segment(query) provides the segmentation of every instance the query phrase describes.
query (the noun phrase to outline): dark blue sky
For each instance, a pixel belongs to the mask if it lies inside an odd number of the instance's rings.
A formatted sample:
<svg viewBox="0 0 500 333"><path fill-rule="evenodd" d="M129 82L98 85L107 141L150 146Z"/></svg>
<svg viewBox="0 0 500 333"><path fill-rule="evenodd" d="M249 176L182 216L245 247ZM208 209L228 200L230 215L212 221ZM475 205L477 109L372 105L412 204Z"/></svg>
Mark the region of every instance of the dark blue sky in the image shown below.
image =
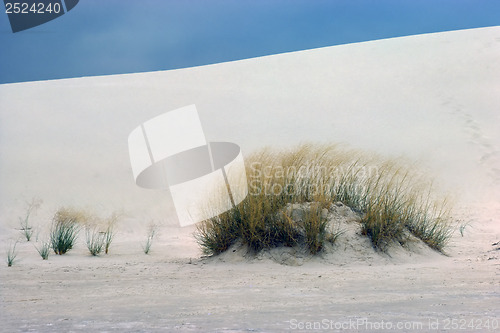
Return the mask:
<svg viewBox="0 0 500 333"><path fill-rule="evenodd" d="M79 4L71 11L61 17L40 26L12 34L6 13L0 13L0 83L4 83L161 70L196 66L286 52L356 42L408 35L500 25L500 0L211 0L80 0Z"/></svg>

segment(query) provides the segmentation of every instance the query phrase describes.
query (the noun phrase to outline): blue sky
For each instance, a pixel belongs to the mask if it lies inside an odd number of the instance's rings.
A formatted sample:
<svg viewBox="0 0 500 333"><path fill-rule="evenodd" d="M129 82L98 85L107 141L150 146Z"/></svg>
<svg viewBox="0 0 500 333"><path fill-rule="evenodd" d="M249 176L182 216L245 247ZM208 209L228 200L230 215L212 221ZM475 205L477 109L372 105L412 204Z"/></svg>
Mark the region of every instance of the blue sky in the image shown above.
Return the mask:
<svg viewBox="0 0 500 333"><path fill-rule="evenodd" d="M80 0L79 4L71 11L61 17L40 26L12 34L6 13L0 13L0 83L6 83L88 76L139 72L182 68L320 47L408 35L500 25L500 0L492 0L211 0Z"/></svg>

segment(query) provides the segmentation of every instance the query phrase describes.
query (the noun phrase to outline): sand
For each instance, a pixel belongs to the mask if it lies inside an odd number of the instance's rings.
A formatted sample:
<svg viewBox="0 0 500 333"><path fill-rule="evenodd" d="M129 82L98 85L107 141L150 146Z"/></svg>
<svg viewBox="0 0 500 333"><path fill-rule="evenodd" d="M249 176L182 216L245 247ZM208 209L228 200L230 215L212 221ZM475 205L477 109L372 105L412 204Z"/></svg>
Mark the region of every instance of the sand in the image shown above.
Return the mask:
<svg viewBox="0 0 500 333"><path fill-rule="evenodd" d="M446 256L421 248L419 252L397 251L391 257L374 252L369 246L352 249L340 245L322 258L303 258L299 264L281 264L269 256L255 258L232 252L215 259L203 259L192 242L190 229L175 230L164 229L147 256L140 251L145 237L123 239L119 233L109 255L91 257L82 244L64 256L52 256L43 262L30 243L19 243L19 262L8 269L5 264L1 269L1 331L109 331L135 331L142 332L175 330L225 332L280 332L319 322L325 330L349 323L349 331L378 331L374 325L409 325L416 330L429 331L429 323L437 324L441 332L451 327L451 320L474 325L499 320L499 289L498 278L499 253L492 244L500 235L499 231L491 228L491 223L472 219L470 228L462 237L457 234L448 248Z"/></svg>
<svg viewBox="0 0 500 333"><path fill-rule="evenodd" d="M430 331L472 331L488 323L492 329L500 320L499 246L500 236L500 112L500 26L353 44L173 71L0 85L0 238L2 251L19 238L17 260L12 267L0 266L0 332L99 331L169 331L274 332L312 329L338 331ZM352 232L319 257L300 255L295 260L284 250L254 257L237 248L217 258L204 258L193 237L194 227L180 228L170 216L168 193L137 188L133 181L127 153L127 134L140 123L162 112L196 103L208 140L236 142L246 154L269 143L284 147L304 141L348 143L352 147L410 161L436 179L436 187L451 194L455 201L454 221L466 226L462 235L457 229L443 255L416 244L411 250L396 247L387 255L374 251L367 240ZM52 255L43 262L34 247L45 237L52 213L63 204L84 208L103 216L117 210L123 214L109 255L89 256L82 234L73 250L63 256ZM18 218L24 214L26 200L38 197L44 202L32 219L38 238L26 243L20 236ZM148 256L141 251L149 223L157 223L160 231Z"/></svg>

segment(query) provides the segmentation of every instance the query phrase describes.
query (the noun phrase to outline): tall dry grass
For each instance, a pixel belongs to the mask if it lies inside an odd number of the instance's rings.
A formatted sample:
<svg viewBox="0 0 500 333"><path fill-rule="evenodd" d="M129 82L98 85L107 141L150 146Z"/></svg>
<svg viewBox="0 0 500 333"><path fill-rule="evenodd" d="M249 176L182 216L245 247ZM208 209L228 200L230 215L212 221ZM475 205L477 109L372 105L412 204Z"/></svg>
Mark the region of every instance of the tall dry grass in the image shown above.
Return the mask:
<svg viewBox="0 0 500 333"><path fill-rule="evenodd" d="M441 251L451 236L450 211L447 201L434 197L431 182L415 169L405 166L400 162L335 145L302 144L292 149L279 151L267 148L248 156L245 161L249 195L237 207L199 224L195 236L205 254L217 254L226 250L238 240L255 251L271 247L305 244L313 254L319 252L327 240L334 240L339 236L333 233L317 209L327 207L336 201L340 201L362 214L362 231L371 241L375 248L384 250L393 242L405 243L410 232L434 249ZM316 208L311 208L302 221L295 221L286 213L287 204L314 203Z"/></svg>

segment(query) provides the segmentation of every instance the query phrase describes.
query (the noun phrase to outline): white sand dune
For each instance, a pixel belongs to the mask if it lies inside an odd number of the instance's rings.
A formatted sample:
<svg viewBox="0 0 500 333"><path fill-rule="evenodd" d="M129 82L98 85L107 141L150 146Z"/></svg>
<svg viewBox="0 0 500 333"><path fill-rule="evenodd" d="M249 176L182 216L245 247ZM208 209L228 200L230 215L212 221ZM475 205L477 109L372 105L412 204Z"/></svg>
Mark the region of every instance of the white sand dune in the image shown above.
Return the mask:
<svg viewBox="0 0 500 333"><path fill-rule="evenodd" d="M82 207L104 215L118 210L124 214L110 255L96 258L88 256L82 239L72 252L43 262L31 243L18 242L19 260L13 267L0 266L0 331L158 331L178 329L196 331L286 331L298 323L318 322L324 319L343 322L367 318L371 323L420 321L428 329L429 320L438 320L442 331L450 319L481 322L500 320L499 253L492 244L500 239L500 27L487 28L414 36L332 47L173 71L0 85L0 240L3 247L19 237L18 219L24 212L25 201L37 196L45 202L32 220L43 236L54 210L63 205ZM244 154L266 145L288 146L301 142L345 142L352 147L410 160L434 178L441 189L452 192L456 201L455 219L467 224L463 238L457 231L447 249L448 256L426 251L383 257L376 253L337 252L326 260L302 260L299 267L282 265L267 259L247 261L230 254L215 260L200 260L200 252L192 236L193 228L180 228L172 221L168 193L138 188L134 183L128 155L127 138L131 130L155 115L190 104L196 104L208 140L239 143ZM149 257L140 250L149 222L161 223L160 234ZM360 332L371 328L359 325Z"/></svg>

